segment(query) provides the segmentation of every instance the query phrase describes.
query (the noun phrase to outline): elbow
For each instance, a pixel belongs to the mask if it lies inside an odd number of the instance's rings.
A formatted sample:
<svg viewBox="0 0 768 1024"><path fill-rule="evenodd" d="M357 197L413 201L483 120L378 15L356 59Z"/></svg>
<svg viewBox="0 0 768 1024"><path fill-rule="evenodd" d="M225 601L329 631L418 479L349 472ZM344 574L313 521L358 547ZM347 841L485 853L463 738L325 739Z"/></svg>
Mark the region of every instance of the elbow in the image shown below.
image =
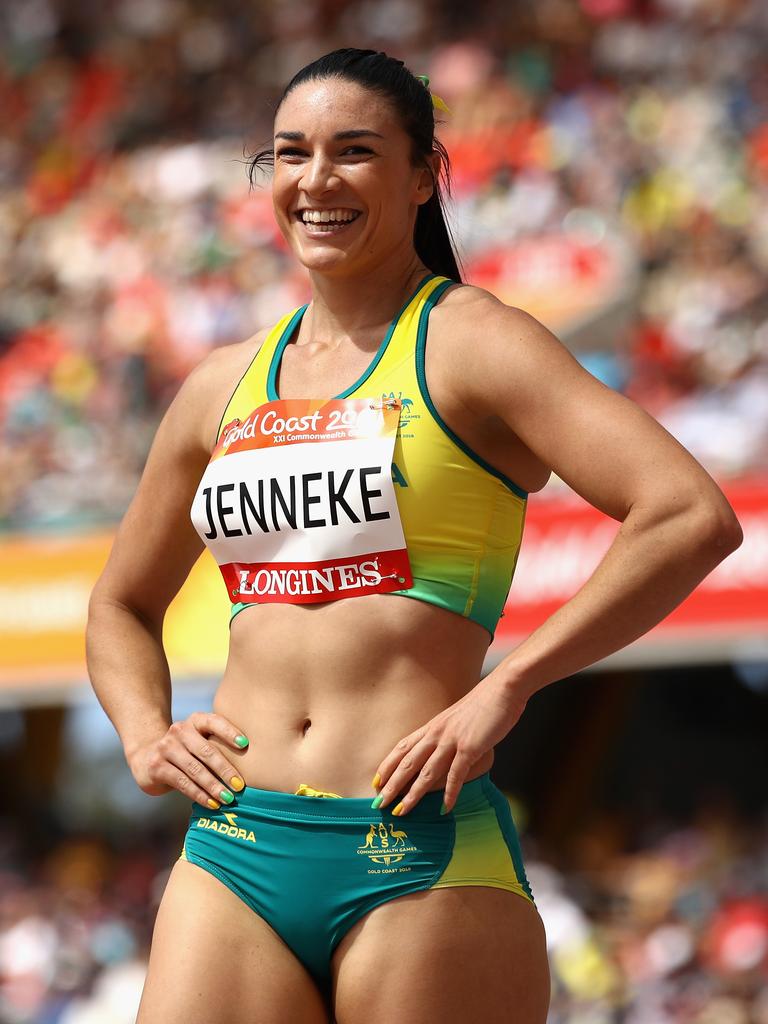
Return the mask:
<svg viewBox="0 0 768 1024"><path fill-rule="evenodd" d="M697 512L697 527L696 532L703 546L717 557L717 562L721 561L741 546L744 538L743 530L739 521L729 503L724 499L720 502L707 504Z"/></svg>
<svg viewBox="0 0 768 1024"><path fill-rule="evenodd" d="M95 620L99 618L105 609L110 609L117 603L99 579L96 583L90 593L87 610L87 617L89 626Z"/></svg>
<svg viewBox="0 0 768 1024"><path fill-rule="evenodd" d="M129 617L137 621L156 637L162 637L164 613L154 610L143 609L101 586L97 583L91 593L89 601L86 628L86 637L93 633L105 619L112 620L116 617Z"/></svg>

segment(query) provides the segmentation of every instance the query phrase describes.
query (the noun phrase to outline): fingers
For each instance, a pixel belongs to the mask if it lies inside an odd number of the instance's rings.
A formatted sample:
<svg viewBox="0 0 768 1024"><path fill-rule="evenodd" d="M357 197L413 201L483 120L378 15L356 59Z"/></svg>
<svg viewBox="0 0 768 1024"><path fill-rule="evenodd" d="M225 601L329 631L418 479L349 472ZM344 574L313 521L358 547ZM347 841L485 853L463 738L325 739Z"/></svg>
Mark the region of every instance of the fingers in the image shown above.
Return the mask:
<svg viewBox="0 0 768 1024"><path fill-rule="evenodd" d="M448 772L444 792L443 804L445 808L444 813L450 812L454 806L471 768L477 759L476 754L461 750L457 750L455 756Z"/></svg>
<svg viewBox="0 0 768 1024"><path fill-rule="evenodd" d="M382 809L407 789L391 812L396 816L403 816L417 804L425 794L439 788L441 780L445 779L443 807L442 814L452 810L472 766L479 755L448 745L439 745L425 738L422 742L414 746L403 759L380 790L381 802L374 801L375 806ZM413 782L408 786L410 778Z"/></svg>
<svg viewBox="0 0 768 1024"><path fill-rule="evenodd" d="M408 762L407 766L410 767L411 759L405 757L420 741L425 735L426 729L421 729L399 741L390 754L380 764L374 777L373 788L378 788L381 794L383 790L381 786L385 785L390 776L398 766L405 767L404 760ZM419 764L420 768L423 761Z"/></svg>
<svg viewBox="0 0 768 1024"><path fill-rule="evenodd" d="M218 747L194 730L189 737L187 744L187 748L194 757L208 769L208 773L219 777L214 782L221 780L235 792L241 791L244 787L244 782L238 769L223 755ZM224 798L224 802L230 802Z"/></svg>
<svg viewBox="0 0 768 1024"><path fill-rule="evenodd" d="M223 740L236 749L241 750L248 746L248 739L230 722L224 717L215 713L195 712L188 717L187 721L203 735L214 735Z"/></svg>
<svg viewBox="0 0 768 1024"><path fill-rule="evenodd" d="M403 750L407 749L411 738L409 737L397 744L392 755L385 760L379 771L382 778L386 780L379 790L379 795L373 804L381 810L403 791L409 780L418 773L422 793L436 786L441 759L446 769L451 758L445 759L446 748L438 748L436 739L424 738L413 745L403 757ZM392 772L387 779L389 770L387 765L392 763L392 758L402 758ZM402 813L398 804L395 809L398 814ZM407 806L412 806L416 801L411 799ZM402 804L406 807L406 800L402 799ZM414 782L412 789L418 784Z"/></svg>
<svg viewBox="0 0 768 1024"><path fill-rule="evenodd" d="M234 800L234 793L244 789L244 782L237 770L208 737L215 736L239 749L238 737L244 738L233 725L221 716L197 711L184 721L174 722L152 752L148 766L152 780L169 786L183 793L186 797L212 809L218 809L222 803L231 804Z"/></svg>

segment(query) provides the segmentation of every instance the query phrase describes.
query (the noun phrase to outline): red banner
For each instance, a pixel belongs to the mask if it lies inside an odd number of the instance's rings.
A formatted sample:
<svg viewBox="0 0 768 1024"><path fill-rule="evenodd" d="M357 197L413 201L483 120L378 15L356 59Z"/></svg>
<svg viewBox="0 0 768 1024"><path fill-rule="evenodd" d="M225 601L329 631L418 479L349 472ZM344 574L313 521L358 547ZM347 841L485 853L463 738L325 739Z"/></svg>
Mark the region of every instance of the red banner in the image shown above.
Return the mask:
<svg viewBox="0 0 768 1024"><path fill-rule="evenodd" d="M521 552L504 614L496 633L496 640L504 646L511 640L519 640L541 624L585 583L611 544L620 524L599 512L572 491L561 497L530 496ZM646 636L664 634L672 638L676 631L688 633L692 630L757 633L768 635L768 481L760 480L722 486L738 517L744 532L744 543L708 575L691 595Z"/></svg>

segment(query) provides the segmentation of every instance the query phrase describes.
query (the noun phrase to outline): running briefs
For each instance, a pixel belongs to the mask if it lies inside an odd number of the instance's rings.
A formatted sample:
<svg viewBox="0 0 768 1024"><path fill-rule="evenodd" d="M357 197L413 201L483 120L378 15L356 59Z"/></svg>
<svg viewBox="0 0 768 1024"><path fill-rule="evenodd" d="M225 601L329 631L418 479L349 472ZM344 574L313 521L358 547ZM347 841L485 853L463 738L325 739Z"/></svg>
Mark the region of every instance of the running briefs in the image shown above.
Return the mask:
<svg viewBox="0 0 768 1024"><path fill-rule="evenodd" d="M411 892L461 885L481 885L504 889L534 902L523 864L517 832L508 801L486 772L463 785L453 811L441 816L443 789L427 792L404 818L390 814L397 801L382 810L372 810L369 798L347 798L297 794L247 787L236 795L236 802L215 812L194 803L181 857L213 874L272 926L304 965L325 994L330 993L331 959L335 948L354 923L379 904Z"/></svg>

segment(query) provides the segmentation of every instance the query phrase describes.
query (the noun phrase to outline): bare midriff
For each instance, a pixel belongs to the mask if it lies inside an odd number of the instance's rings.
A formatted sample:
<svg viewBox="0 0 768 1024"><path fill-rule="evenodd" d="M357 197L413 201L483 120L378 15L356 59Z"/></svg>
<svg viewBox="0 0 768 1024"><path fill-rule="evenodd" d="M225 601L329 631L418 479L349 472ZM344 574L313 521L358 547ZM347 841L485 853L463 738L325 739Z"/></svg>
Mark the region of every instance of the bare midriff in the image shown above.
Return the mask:
<svg viewBox="0 0 768 1024"><path fill-rule="evenodd" d="M268 604L242 610L231 623L229 661L213 702L213 710L229 719L251 742L240 757L227 748L226 755L239 769L247 786L293 794L301 783L345 797L374 797L371 781L378 766L398 742L465 695L479 682L490 638L486 629L469 619L427 603L399 595L371 595L313 605ZM491 749L470 767L467 781L489 770L495 756ZM428 788L443 789L444 777Z"/></svg>

